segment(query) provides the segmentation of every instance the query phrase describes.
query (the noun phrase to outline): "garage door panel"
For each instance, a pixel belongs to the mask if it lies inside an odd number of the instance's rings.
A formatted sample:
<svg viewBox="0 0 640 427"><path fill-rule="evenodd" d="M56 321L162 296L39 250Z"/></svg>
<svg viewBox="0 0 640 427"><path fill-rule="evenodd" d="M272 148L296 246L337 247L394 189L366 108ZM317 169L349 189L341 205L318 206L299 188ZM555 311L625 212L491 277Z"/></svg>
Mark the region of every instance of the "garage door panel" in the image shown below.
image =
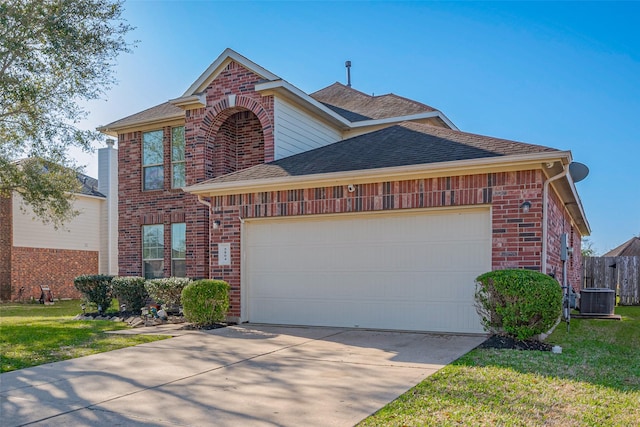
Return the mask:
<svg viewBox="0 0 640 427"><path fill-rule="evenodd" d="M401 214L351 215L248 222L245 228L246 280L248 291L248 320L254 322L376 328L459 332L483 332L473 304L474 278L490 269L491 255L489 209L451 213L429 213L425 211Z"/></svg>

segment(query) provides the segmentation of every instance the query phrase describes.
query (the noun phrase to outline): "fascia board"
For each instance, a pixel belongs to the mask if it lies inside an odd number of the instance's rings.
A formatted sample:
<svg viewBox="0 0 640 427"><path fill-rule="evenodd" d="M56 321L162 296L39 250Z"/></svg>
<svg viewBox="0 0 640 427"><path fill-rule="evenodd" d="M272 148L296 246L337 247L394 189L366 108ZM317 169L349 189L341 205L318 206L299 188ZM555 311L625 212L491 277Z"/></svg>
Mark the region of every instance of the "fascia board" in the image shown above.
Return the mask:
<svg viewBox="0 0 640 427"><path fill-rule="evenodd" d="M165 125L171 122L175 122L180 120L184 120L184 113L179 113L179 114L137 122L120 126L110 127L104 126L96 128L96 130L102 133L112 136L116 136L123 131L130 129L134 130L139 130L139 128L148 128L154 125Z"/></svg>
<svg viewBox="0 0 640 427"><path fill-rule="evenodd" d="M571 175L568 172L565 177L570 193L574 200L570 200L569 202L565 201L565 206L569 209L568 205L575 205L577 209L578 213L582 220L582 222L578 225L582 234L587 236L591 234L591 229L588 221L580 198Z"/></svg>
<svg viewBox="0 0 640 427"><path fill-rule="evenodd" d="M279 80L255 84L255 90L265 95L277 93L290 100L310 110L315 112L339 127L343 130L347 130L352 127L352 123L346 119L291 84L281 79Z"/></svg>
<svg viewBox="0 0 640 427"><path fill-rule="evenodd" d="M203 93L199 93L193 95L172 99L168 101L169 103L185 110L195 108L201 108L206 107L206 95Z"/></svg>
<svg viewBox="0 0 640 427"><path fill-rule="evenodd" d="M401 116L392 117L381 119L377 119L360 121L351 123L351 128L356 129L364 128L374 126L389 124L399 123L408 121L412 121L431 118L442 118L442 113L438 111L432 111L430 112L420 113L416 114ZM451 122L451 126L453 126L453 130L458 130Z"/></svg>
<svg viewBox="0 0 640 427"><path fill-rule="evenodd" d="M375 119L352 122L340 115L289 83L283 80L277 80L268 82L260 83L255 86L256 91L260 92L264 95L276 93L280 94L288 99L305 107L315 112L341 127L343 131L381 125L431 118L439 118L449 126L452 130L459 130L443 113L437 110L428 112L409 115L392 117L381 119Z"/></svg>
<svg viewBox="0 0 640 427"><path fill-rule="evenodd" d="M291 176L244 181L198 184L183 188L183 191L204 196L214 196L232 194L318 187L338 185L357 184L394 180L405 180L441 176L455 176L490 172L522 170L528 168L541 168L544 162L561 160L568 152L556 151L554 152L529 154L437 163L341 172L300 176Z"/></svg>
<svg viewBox="0 0 640 427"><path fill-rule="evenodd" d="M196 94L203 91L210 82L217 77L220 72L229 62L234 61L263 78L270 80L277 80L279 77L262 67L231 49L227 48L198 78L185 92L181 97L185 97Z"/></svg>

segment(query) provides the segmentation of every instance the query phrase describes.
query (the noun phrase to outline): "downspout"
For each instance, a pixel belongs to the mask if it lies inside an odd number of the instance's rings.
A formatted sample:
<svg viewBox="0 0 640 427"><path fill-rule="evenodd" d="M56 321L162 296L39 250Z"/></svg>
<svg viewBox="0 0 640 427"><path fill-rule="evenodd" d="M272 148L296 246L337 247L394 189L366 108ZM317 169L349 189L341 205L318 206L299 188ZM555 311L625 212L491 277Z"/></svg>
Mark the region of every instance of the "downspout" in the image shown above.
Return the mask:
<svg viewBox="0 0 640 427"><path fill-rule="evenodd" d="M210 219L212 208L212 206L210 202L204 199L204 197L200 195L197 195L197 201L201 204L207 207L208 219L207 218L208 223L208 227L209 235L208 239L207 246L210 249L212 238L211 234L212 232L212 228L210 223ZM207 278L210 278L211 274L210 261L211 255L207 249L207 258L206 262L207 270L206 274Z"/></svg>
<svg viewBox="0 0 640 427"><path fill-rule="evenodd" d="M547 274L547 265L548 243L547 239L548 233L548 202L549 184L552 182L562 178L566 176L568 172L568 167L563 166L563 170L558 174L549 178L544 182L543 189L543 207L542 230L542 266L541 271L543 274Z"/></svg>

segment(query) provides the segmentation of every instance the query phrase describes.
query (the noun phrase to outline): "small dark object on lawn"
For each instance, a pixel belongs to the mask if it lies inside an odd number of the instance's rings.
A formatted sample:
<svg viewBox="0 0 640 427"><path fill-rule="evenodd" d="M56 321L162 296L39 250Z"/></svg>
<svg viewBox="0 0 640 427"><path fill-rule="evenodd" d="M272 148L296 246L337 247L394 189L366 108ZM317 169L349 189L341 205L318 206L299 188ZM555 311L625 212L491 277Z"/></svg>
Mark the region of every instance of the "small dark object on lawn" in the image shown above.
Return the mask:
<svg viewBox="0 0 640 427"><path fill-rule="evenodd" d="M531 340L521 341L509 336L495 334L491 336L484 342L478 346L478 348L499 349L533 350L542 351L551 351L553 345L536 340Z"/></svg>

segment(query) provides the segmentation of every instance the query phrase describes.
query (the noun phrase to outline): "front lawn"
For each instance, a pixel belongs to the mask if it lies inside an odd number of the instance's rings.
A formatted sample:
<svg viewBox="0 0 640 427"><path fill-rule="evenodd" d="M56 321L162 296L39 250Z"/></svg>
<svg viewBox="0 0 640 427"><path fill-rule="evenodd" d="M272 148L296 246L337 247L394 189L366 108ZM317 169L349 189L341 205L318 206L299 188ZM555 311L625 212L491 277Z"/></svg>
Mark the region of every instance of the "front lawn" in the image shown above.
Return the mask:
<svg viewBox="0 0 640 427"><path fill-rule="evenodd" d="M104 333L108 331L125 329L129 326L122 322L100 321L76 321L71 319L81 311L79 300L71 301L58 301L54 305L24 304L9 303L0 305L0 373L117 349L167 338L163 336L129 335L117 335Z"/></svg>
<svg viewBox="0 0 640 427"><path fill-rule="evenodd" d="M623 321L572 319L569 334L563 322L546 341L563 347L562 355L545 352L512 350L476 349L430 377L361 423L360 426L445 426L449 425L482 426L491 425L516 426L625 426L640 425L640 307L616 307L616 313L623 316Z"/></svg>

